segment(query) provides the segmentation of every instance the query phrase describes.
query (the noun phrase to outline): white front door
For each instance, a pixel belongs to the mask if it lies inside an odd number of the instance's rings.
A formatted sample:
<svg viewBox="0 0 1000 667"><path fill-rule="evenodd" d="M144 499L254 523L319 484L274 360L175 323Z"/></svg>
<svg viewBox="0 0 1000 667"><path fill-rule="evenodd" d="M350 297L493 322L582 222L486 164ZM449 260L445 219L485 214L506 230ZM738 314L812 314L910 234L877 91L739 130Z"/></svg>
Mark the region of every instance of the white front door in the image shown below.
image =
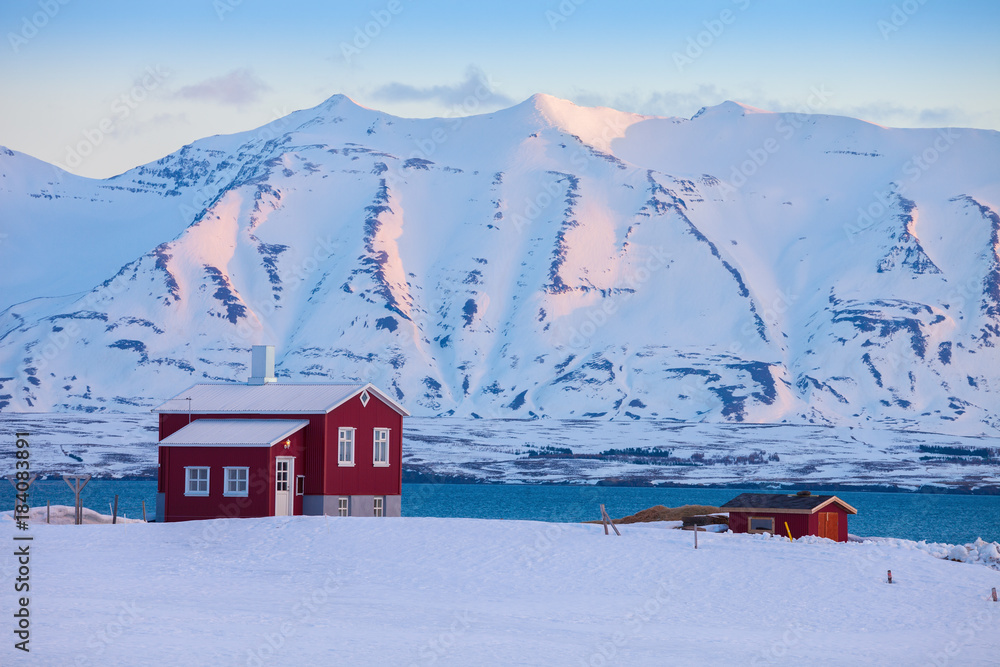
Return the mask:
<svg viewBox="0 0 1000 667"><path fill-rule="evenodd" d="M275 494L275 516L288 516L293 514L293 501L294 497L290 485L290 480L294 479L294 458L290 457L276 457Z"/></svg>

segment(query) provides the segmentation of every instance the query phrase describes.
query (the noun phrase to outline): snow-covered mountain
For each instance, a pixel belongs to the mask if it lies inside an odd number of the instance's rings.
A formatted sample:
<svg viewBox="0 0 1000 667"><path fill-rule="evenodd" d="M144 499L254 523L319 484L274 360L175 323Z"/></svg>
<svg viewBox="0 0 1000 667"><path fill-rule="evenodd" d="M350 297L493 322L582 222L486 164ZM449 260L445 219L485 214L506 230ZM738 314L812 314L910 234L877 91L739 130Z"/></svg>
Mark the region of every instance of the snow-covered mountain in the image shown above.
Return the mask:
<svg viewBox="0 0 1000 667"><path fill-rule="evenodd" d="M704 109L690 119L641 116L537 95L511 109L465 118L408 120L365 108L340 95L251 132L202 139L158 161L103 181L77 177L5 148L0 155L3 287L0 320L0 406L4 410L136 410L155 404L197 381L246 379L250 344L275 344L283 381L370 380L392 392L416 414L497 417L535 416L876 424L976 434L1000 430L1000 215L1000 132L965 129L890 129L846 117L769 113L731 102Z"/></svg>

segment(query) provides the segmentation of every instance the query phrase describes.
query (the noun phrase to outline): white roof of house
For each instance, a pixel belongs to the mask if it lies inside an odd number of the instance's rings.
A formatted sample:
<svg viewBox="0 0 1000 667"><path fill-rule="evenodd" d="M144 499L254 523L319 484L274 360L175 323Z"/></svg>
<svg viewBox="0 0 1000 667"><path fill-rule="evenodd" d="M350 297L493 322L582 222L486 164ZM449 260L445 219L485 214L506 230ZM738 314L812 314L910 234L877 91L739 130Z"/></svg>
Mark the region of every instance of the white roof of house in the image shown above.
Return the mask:
<svg viewBox="0 0 1000 667"><path fill-rule="evenodd" d="M375 396L404 416L410 416L405 409L371 384L350 384L338 383L320 384L272 383L257 385L234 383L216 383L212 384L197 384L155 408L152 412L167 413L185 413L189 411L194 414L251 413L326 414L364 390Z"/></svg>
<svg viewBox="0 0 1000 667"><path fill-rule="evenodd" d="M184 446L269 447L277 443L309 424L307 420L223 419L197 419L159 442L160 446Z"/></svg>

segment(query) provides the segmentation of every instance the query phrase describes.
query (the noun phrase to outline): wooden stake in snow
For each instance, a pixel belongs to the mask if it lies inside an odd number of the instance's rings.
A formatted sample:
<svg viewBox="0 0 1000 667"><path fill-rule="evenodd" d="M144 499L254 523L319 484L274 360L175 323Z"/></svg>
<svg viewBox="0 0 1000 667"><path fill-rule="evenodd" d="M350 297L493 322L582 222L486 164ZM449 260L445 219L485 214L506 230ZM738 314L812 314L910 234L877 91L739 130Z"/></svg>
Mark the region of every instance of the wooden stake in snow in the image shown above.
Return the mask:
<svg viewBox="0 0 1000 667"><path fill-rule="evenodd" d="M694 533L694 548L697 549L698 547L698 526L696 523L693 527Z"/></svg>
<svg viewBox="0 0 1000 667"><path fill-rule="evenodd" d="M992 601L996 602L998 601L998 597L997 590L994 586L992 589Z"/></svg>
<svg viewBox="0 0 1000 667"><path fill-rule="evenodd" d="M112 510L112 524L116 524L117 520L118 494L115 494L114 499L114 504Z"/></svg>
<svg viewBox="0 0 1000 667"><path fill-rule="evenodd" d="M82 504L80 498L80 493L85 486L92 479L90 474L85 475L62 475L63 479L75 494L75 506L76 510L75 517L75 525L82 525L83 521Z"/></svg>
<svg viewBox="0 0 1000 667"><path fill-rule="evenodd" d="M145 502L143 498L142 503L143 522L147 522L146 515L146 513Z"/></svg>
<svg viewBox="0 0 1000 667"><path fill-rule="evenodd" d="M600 509L602 517L602 522L606 535L609 534L608 529L609 524L614 531L616 535L621 535L617 527L613 522L606 510L604 504L600 504Z"/></svg>
<svg viewBox="0 0 1000 667"><path fill-rule="evenodd" d="M892 584L892 574L891 570L888 570L888 577L887 582L890 584Z"/></svg>
<svg viewBox="0 0 1000 667"><path fill-rule="evenodd" d="M51 501L47 500L46 522L46 524L50 523L50 502Z"/></svg>

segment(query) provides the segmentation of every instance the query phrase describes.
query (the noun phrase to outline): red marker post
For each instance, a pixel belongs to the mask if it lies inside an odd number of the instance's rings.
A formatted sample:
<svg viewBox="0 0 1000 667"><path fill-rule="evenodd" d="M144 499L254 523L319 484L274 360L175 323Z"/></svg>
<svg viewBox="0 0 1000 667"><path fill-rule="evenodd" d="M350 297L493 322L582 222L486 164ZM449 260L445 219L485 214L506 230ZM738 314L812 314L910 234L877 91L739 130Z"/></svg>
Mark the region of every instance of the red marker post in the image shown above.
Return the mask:
<svg viewBox="0 0 1000 667"><path fill-rule="evenodd" d="M891 570L888 570L888 583L890 584L894 583L892 581L892 574Z"/></svg>

